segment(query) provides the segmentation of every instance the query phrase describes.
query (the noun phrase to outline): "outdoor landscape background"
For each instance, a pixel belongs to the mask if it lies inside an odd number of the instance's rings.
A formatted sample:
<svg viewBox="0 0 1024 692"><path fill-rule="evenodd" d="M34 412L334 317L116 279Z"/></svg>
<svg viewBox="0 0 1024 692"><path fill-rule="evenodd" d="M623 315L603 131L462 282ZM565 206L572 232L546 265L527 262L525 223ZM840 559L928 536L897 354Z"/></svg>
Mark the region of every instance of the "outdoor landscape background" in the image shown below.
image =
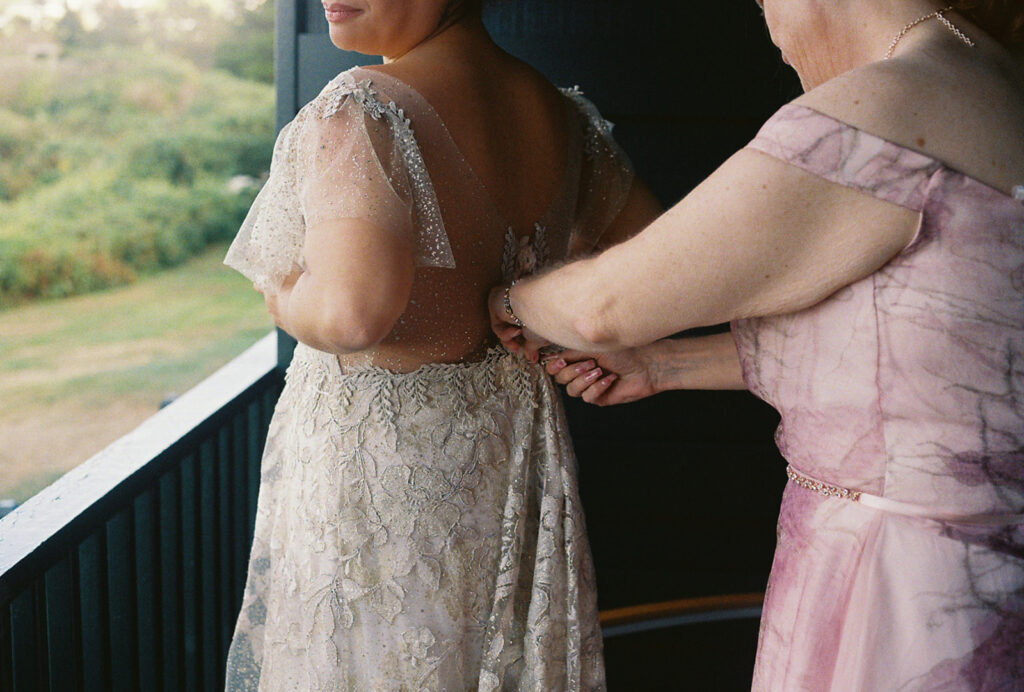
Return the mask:
<svg viewBox="0 0 1024 692"><path fill-rule="evenodd" d="M250 282L220 265L223 253L265 176L273 144L273 0L0 0L0 499L23 500L140 423L166 401L194 385L268 331L272 325Z"/></svg>

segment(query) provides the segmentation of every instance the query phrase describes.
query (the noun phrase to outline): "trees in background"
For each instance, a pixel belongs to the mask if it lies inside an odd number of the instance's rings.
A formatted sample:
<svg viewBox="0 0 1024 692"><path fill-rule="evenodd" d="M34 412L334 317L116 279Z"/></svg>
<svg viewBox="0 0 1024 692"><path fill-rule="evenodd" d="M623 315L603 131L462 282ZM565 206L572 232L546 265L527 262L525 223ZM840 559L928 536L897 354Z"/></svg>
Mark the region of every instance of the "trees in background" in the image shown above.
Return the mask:
<svg viewBox="0 0 1024 692"><path fill-rule="evenodd" d="M270 83L273 78L274 0L80 0L72 5L66 0L57 13L52 10L53 5L42 0L7 0L12 4L4 11L0 10L0 53L22 51L27 43L50 41L58 43L66 54L108 46L116 46L124 50L147 48L183 57L200 67L217 67L247 79Z"/></svg>
<svg viewBox="0 0 1024 692"><path fill-rule="evenodd" d="M92 16L85 11L69 12L48 24L14 19L26 33L13 42L5 41L0 58L0 308L38 297L59 297L132 281L140 273L175 265L213 243L232 237L257 190L233 181L259 179L268 168L273 144L273 25L271 0L243 12L214 14L207 4L174 1L173 8L124 9L116 0L99 0ZM60 59L40 60L31 47L59 41Z"/></svg>
<svg viewBox="0 0 1024 692"><path fill-rule="evenodd" d="M274 47L274 0L264 0L260 5L249 11L239 14L237 20L232 23L234 30L219 43L214 53L214 65L243 78L272 84L274 80L274 66L272 58Z"/></svg>

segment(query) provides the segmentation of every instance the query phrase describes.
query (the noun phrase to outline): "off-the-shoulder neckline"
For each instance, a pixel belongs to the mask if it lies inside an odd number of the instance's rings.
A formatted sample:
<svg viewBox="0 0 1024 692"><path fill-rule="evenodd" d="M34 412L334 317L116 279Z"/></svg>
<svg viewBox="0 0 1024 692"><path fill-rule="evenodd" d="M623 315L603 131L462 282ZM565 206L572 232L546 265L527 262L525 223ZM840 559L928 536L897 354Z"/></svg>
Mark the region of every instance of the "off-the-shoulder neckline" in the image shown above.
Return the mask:
<svg viewBox="0 0 1024 692"><path fill-rule="evenodd" d="M776 114L789 110L803 110L831 121L841 126L886 143L896 148L913 153L934 162L938 167L947 172L969 181L1013 202L1019 203L1012 190L1008 192L993 184L980 179L957 168L931 154L894 141L847 122L813 107L797 103L787 103L777 110ZM1020 184L1024 184L1023 179Z"/></svg>

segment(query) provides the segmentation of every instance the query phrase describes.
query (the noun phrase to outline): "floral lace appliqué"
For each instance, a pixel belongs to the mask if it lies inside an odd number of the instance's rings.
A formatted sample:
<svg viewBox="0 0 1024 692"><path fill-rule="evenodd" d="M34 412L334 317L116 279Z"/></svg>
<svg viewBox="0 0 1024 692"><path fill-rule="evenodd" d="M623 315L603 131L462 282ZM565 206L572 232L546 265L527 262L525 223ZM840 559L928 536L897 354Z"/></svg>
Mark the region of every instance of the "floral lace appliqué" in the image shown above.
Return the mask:
<svg viewBox="0 0 1024 692"><path fill-rule="evenodd" d="M534 233L517 237L511 228L506 230L502 262L503 281L509 282L534 273L545 266L550 262L550 250L547 240L547 233L545 228L538 223L534 227Z"/></svg>

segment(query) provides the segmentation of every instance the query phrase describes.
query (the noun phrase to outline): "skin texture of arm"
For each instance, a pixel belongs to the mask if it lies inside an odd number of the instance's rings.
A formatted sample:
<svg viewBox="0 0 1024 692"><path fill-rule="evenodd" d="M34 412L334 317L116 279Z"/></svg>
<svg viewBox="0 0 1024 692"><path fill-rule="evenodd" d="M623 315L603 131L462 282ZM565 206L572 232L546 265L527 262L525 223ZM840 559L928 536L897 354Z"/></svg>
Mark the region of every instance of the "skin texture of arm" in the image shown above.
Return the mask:
<svg viewBox="0 0 1024 692"><path fill-rule="evenodd" d="M305 271L292 275L278 293L266 296L267 305L279 326L302 343L327 352L342 354L363 350L379 342L389 333L408 303L414 275L413 249L410 243L387 231L360 219L340 219L307 229L304 251Z"/></svg>

